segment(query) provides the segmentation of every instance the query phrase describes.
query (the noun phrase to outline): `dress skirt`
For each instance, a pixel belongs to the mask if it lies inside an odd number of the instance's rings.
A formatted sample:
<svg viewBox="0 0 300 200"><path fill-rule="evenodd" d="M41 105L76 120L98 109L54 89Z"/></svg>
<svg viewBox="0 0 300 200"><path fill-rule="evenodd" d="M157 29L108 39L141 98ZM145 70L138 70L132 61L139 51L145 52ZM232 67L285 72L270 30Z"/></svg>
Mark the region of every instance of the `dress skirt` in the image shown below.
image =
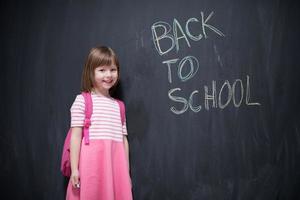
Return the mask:
<svg viewBox="0 0 300 200"><path fill-rule="evenodd" d="M66 198L68 200L132 200L131 182L124 144L125 143L111 140L104 140L100 139L96 140L91 139L89 144L85 145L83 140L81 146L79 166L80 180L80 189L73 188L71 181L69 181Z"/></svg>

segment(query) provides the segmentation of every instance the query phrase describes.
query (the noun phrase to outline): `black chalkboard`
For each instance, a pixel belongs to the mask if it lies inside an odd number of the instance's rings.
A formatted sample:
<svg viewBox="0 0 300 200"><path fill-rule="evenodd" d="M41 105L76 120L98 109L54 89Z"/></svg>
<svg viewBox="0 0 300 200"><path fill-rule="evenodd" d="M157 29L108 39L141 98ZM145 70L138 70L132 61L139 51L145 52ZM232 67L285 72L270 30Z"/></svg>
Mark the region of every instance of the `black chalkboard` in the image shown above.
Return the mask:
<svg viewBox="0 0 300 200"><path fill-rule="evenodd" d="M195 200L204 199L215 200L232 199L251 200L300 199L300 114L299 25L299 5L296 1L264 0L224 0L120 1L78 1L5 1L1 3L1 105L1 171L2 191L12 199L64 199L66 182L59 170L61 152L64 138L69 126L69 109L80 88L80 78L83 65L90 48L99 45L111 46L118 54L121 64L121 82L115 95L126 102L130 150L131 171L134 199L139 200Z"/></svg>

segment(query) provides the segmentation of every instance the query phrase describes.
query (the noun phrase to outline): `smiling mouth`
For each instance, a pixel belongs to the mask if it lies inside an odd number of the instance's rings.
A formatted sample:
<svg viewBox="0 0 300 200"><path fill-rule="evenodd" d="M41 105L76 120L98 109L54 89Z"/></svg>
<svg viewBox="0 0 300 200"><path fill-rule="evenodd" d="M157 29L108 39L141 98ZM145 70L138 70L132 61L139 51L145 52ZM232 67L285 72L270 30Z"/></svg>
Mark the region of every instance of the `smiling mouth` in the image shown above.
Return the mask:
<svg viewBox="0 0 300 200"><path fill-rule="evenodd" d="M108 80L110 81L102 81L105 83L110 84L114 81L112 80Z"/></svg>

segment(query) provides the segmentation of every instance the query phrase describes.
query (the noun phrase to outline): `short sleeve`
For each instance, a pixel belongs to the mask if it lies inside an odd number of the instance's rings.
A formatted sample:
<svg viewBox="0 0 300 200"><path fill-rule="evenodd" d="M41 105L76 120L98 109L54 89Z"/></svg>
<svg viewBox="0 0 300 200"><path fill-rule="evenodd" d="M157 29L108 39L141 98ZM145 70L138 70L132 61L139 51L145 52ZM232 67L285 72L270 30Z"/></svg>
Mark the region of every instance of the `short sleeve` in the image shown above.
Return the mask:
<svg viewBox="0 0 300 200"><path fill-rule="evenodd" d="M84 97L81 95L77 95L77 96L71 107L70 111L71 113L71 127L82 127L84 126L85 112L85 106Z"/></svg>
<svg viewBox="0 0 300 200"><path fill-rule="evenodd" d="M124 116L124 123L122 125L122 134L124 135L128 135L126 121L127 121L126 118L126 110L124 102L121 101L122 106L123 104L124 111L123 109L124 113L123 112Z"/></svg>
<svg viewBox="0 0 300 200"><path fill-rule="evenodd" d="M125 116L124 124L122 126L122 134L124 135L128 135L126 123L126 118Z"/></svg>

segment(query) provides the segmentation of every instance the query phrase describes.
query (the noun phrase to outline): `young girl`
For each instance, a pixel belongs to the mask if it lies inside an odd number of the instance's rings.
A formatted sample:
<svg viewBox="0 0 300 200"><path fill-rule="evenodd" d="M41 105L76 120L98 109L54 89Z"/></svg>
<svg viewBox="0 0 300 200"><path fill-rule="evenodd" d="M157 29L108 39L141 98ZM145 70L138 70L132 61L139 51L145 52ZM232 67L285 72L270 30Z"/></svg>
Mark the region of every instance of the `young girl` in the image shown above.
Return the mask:
<svg viewBox="0 0 300 200"><path fill-rule="evenodd" d="M82 91L91 93L92 98L93 110L91 117L91 124L89 128L89 145L83 142L82 132L85 116L85 104L83 95L78 94L71 108L71 122L72 132L70 145L71 175L67 190L66 199L71 200L132 200L131 183L129 172L129 149L128 142L126 137L127 133L126 123L122 124L118 102L109 95L119 81L119 63L116 55L111 48L105 47L97 47L91 49L82 73Z"/></svg>

